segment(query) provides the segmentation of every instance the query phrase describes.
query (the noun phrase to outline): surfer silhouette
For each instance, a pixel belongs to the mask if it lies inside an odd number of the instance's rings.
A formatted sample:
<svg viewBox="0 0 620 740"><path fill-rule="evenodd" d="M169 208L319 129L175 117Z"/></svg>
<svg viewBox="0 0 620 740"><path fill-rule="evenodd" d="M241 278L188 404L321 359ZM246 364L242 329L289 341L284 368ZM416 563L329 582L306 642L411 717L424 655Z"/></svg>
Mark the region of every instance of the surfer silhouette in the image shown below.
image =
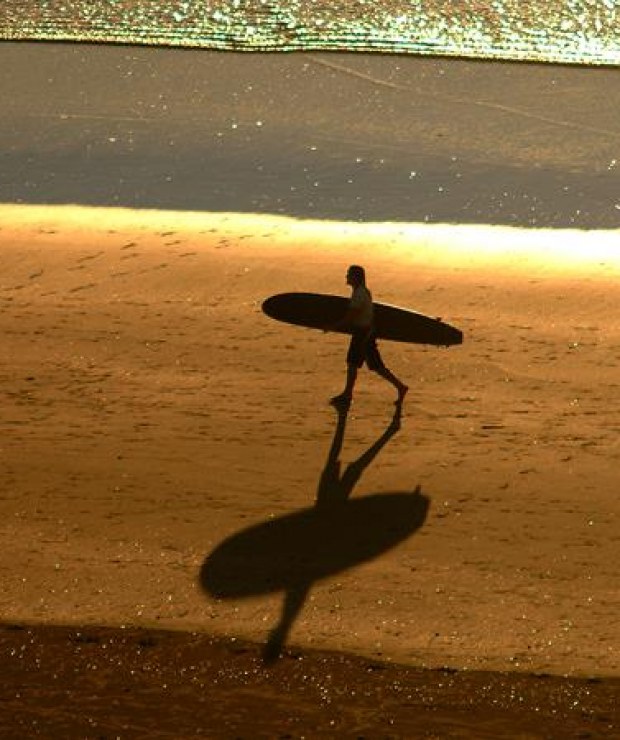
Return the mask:
<svg viewBox="0 0 620 740"><path fill-rule="evenodd" d="M354 387L357 379L358 371L365 363L369 369L388 381L398 392L396 406L401 407L409 387L393 374L385 365L378 348L373 324L374 314L372 296L366 285L366 277L364 268L358 265L351 265L346 272L346 282L353 289L348 309L344 316L333 325L325 327L325 331L335 331L347 327L351 327L351 338L346 358L347 368L346 382L343 392L331 398L330 403L335 406L349 406L352 400Z"/></svg>

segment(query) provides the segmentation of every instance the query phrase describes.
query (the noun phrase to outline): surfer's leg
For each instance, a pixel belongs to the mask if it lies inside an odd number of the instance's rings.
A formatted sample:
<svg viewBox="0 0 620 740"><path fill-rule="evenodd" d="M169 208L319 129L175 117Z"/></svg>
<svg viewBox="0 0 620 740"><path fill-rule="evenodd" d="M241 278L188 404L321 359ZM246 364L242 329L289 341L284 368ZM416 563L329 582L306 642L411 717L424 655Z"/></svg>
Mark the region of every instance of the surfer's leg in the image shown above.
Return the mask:
<svg viewBox="0 0 620 740"><path fill-rule="evenodd" d="M389 382L398 390L398 396L396 402L397 405L401 405L409 389L410 388L399 379L388 369L385 366L381 369L375 370L378 374Z"/></svg>
<svg viewBox="0 0 620 740"><path fill-rule="evenodd" d="M373 339L369 345L367 353L366 360L369 369L375 372L390 383L397 389L398 393L396 404L401 405L409 388L386 367L381 356L375 340Z"/></svg>
<svg viewBox="0 0 620 740"><path fill-rule="evenodd" d="M329 401L334 405L346 405L351 403L354 388L357 377L357 366L353 364L347 363L347 372L345 390L340 394L334 397Z"/></svg>
<svg viewBox="0 0 620 740"><path fill-rule="evenodd" d="M347 405L351 403L354 388L358 372L358 368L364 363L364 347L359 336L352 334L346 359L347 365L347 372L345 388L341 394L333 397L330 401L333 405Z"/></svg>

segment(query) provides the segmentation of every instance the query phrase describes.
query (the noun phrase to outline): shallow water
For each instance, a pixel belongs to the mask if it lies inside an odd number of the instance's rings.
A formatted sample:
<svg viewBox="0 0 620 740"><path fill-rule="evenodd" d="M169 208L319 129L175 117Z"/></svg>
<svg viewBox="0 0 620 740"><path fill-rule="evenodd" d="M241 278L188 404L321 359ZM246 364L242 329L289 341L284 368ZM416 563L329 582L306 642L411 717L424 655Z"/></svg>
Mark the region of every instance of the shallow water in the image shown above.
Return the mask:
<svg viewBox="0 0 620 740"><path fill-rule="evenodd" d="M295 0L75 0L69 4L59 0L4 0L0 9L0 38L80 41L181 46L240 51L275 50L283 51L300 50L374 51L413 54L459 56L472 58L523 60L595 65L620 65L620 13L614 0L591 2L576 0L535 0L525 3L515 0L433 0L383 0L379 3L366 0L321 0L314 2Z"/></svg>

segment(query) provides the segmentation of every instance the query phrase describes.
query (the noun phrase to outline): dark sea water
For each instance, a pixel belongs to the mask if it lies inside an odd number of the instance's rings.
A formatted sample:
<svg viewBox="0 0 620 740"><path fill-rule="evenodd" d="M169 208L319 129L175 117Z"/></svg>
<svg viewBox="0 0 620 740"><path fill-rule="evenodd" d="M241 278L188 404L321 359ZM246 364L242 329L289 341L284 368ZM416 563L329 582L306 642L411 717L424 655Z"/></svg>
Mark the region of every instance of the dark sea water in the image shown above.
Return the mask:
<svg viewBox="0 0 620 740"><path fill-rule="evenodd" d="M593 65L620 65L620 4L613 0L322 0L2 0L0 11L0 38L11 40L54 40L194 47L242 51L287 51L300 50L367 51Z"/></svg>

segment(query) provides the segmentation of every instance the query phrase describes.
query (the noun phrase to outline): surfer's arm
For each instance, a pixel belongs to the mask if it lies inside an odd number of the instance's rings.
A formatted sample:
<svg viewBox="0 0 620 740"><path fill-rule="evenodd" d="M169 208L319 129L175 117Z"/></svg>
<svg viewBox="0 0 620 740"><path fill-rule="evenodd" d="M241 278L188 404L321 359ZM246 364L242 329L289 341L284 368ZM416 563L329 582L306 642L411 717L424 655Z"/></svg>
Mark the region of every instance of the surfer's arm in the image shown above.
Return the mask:
<svg viewBox="0 0 620 740"><path fill-rule="evenodd" d="M350 305L343 317L334 323L324 327L324 332L337 331L351 325L361 315L362 309L358 306Z"/></svg>

